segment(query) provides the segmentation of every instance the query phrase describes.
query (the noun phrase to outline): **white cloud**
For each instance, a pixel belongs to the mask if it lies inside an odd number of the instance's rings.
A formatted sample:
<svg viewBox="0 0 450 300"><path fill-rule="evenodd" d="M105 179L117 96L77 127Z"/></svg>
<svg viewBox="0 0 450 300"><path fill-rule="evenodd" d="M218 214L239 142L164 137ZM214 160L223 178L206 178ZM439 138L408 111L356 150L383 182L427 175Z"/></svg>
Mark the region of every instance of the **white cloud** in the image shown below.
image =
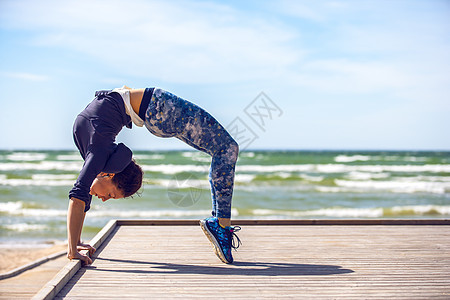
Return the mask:
<svg viewBox="0 0 450 300"><path fill-rule="evenodd" d="M110 1L106 2L89 0L72 2L61 1L27 2L10 3L10 15L8 19L19 27L26 27L30 30L39 29L33 41L36 45L67 48L87 54L110 66L114 66L125 74L150 78L160 78L170 81L186 83L236 82L244 80L256 80L273 76L298 60L302 53L289 47L288 43L296 35L293 31L279 24L272 24L259 17L252 16L223 5L194 2L142 1Z"/></svg>

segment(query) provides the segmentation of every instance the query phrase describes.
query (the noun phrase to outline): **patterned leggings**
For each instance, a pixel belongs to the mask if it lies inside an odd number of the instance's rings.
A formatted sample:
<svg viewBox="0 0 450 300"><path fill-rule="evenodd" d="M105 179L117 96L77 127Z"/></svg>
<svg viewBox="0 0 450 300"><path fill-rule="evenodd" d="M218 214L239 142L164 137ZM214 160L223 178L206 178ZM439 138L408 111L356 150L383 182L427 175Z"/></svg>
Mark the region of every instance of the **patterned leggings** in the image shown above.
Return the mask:
<svg viewBox="0 0 450 300"><path fill-rule="evenodd" d="M211 155L212 159L209 176L209 181L211 186L212 202L213 209L212 212L213 216L224 218L231 218L231 205L234 182L235 166L238 156L239 148L237 143L218 121L207 112L198 106L192 103L161 89L155 88L150 102L145 115L145 127L153 134L160 137L175 137L195 148Z"/></svg>

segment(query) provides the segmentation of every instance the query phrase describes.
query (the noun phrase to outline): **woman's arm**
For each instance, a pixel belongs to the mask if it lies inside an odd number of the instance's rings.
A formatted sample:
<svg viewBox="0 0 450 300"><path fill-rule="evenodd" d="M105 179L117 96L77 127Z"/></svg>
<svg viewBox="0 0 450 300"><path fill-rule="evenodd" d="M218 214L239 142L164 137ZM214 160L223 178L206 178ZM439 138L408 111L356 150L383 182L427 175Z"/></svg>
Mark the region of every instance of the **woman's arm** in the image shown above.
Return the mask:
<svg viewBox="0 0 450 300"><path fill-rule="evenodd" d="M78 252L78 248L77 247L79 243L84 220L85 212L84 213L85 206L84 202L76 198L71 198L69 204L67 218L68 244L68 250L67 257L70 259L78 259L82 260L86 264L90 264L93 262L89 257ZM91 254L92 253L90 249Z"/></svg>
<svg viewBox="0 0 450 300"><path fill-rule="evenodd" d="M84 244L81 240L81 232L80 230L80 234L78 238L77 249L79 251L83 250L87 250L89 251L89 255L90 257L95 253L96 249L89 244L85 243ZM83 223L84 225L84 221L86 214L86 212L84 212L83 217Z"/></svg>

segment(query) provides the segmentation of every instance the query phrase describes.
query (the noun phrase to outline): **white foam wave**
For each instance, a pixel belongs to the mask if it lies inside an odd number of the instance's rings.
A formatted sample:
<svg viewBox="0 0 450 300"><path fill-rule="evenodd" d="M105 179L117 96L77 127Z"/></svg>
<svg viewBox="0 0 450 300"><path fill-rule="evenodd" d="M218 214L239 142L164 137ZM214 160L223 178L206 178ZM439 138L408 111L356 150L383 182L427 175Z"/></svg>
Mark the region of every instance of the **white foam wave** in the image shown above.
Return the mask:
<svg viewBox="0 0 450 300"><path fill-rule="evenodd" d="M423 175L414 177L416 179L420 181L438 182L450 182L450 176L446 177L442 176L421 176Z"/></svg>
<svg viewBox="0 0 450 300"><path fill-rule="evenodd" d="M126 218L148 218L171 217L179 217L202 216L209 215L212 210L114 210L100 209L98 205L93 205L93 209L89 211L88 215L93 218L97 217ZM67 210L47 209L35 209L23 208L23 203L19 201L20 202L14 202L0 203L0 211L11 215L31 217L65 217L67 213ZM239 214L238 209L232 208L232 216L238 216Z"/></svg>
<svg viewBox="0 0 450 300"><path fill-rule="evenodd" d="M334 161L342 163L360 161L368 161L372 158L370 156L362 155L354 155L350 156L344 155L339 155L334 158Z"/></svg>
<svg viewBox="0 0 450 300"><path fill-rule="evenodd" d="M126 218L152 218L171 217L175 217L179 218L184 217L189 217L206 216L211 214L211 210L132 210L126 211L120 210L97 210L93 211L89 211L89 217L103 217ZM234 208L231 210L232 216L238 216L239 214L237 209Z"/></svg>
<svg viewBox="0 0 450 300"><path fill-rule="evenodd" d="M4 212L9 213L16 211L22 208L23 206L23 202L19 201L17 202L13 202L9 201L11 202L0 202L0 212Z"/></svg>
<svg viewBox="0 0 450 300"><path fill-rule="evenodd" d="M40 161L44 160L47 156L47 154L43 153L39 153L21 152L15 152L15 153L8 155L7 154L7 159L13 161Z"/></svg>
<svg viewBox="0 0 450 300"><path fill-rule="evenodd" d="M315 189L314 190L318 192L325 193L336 193L347 192L351 192L352 190L347 188L328 186L317 186L313 188Z"/></svg>
<svg viewBox="0 0 450 300"><path fill-rule="evenodd" d="M175 177L171 179L154 179L146 180L145 183L152 185L156 185L168 188L188 188L209 189L210 187L209 180L205 177L203 180L193 176L186 178L177 178ZM256 176L247 174L235 174L235 184L244 183L248 183L252 181Z"/></svg>
<svg viewBox="0 0 450 300"><path fill-rule="evenodd" d="M148 155L142 154L137 154L133 156L135 157L134 158L138 160L160 160L165 159L165 155L161 154L152 154Z"/></svg>
<svg viewBox="0 0 450 300"><path fill-rule="evenodd" d="M391 211L392 211L393 214L403 214L407 213L417 215L437 214L442 215L450 215L450 206L427 205L426 205L420 205L416 206L400 206L392 207Z"/></svg>
<svg viewBox="0 0 450 300"><path fill-rule="evenodd" d="M177 178L169 179L158 179L150 180L149 183L167 188L174 189L194 188L197 189L209 189L209 182L207 179L203 180L196 179L192 177L191 178L181 179L175 179Z"/></svg>
<svg viewBox="0 0 450 300"><path fill-rule="evenodd" d="M256 177L255 175L245 174L236 174L235 177L235 182L238 183L248 183L252 181Z"/></svg>
<svg viewBox="0 0 450 300"><path fill-rule="evenodd" d="M267 209L256 209L251 211L252 214L256 216L268 216L275 217L279 216L286 217L320 217L343 218L377 218L389 216L412 215L425 215L429 214L440 215L450 215L450 206L428 205L418 205L416 206L401 206L389 208L346 208L338 207L318 209L314 210L296 211L277 210Z"/></svg>
<svg viewBox="0 0 450 300"><path fill-rule="evenodd" d="M391 192L408 193L425 192L429 193L444 194L447 190L450 191L450 182L435 182L413 181L400 180L382 181L366 180L368 181L359 181L345 180L335 179L334 181L337 186L348 188L353 188L367 190L386 190Z"/></svg>
<svg viewBox="0 0 450 300"><path fill-rule="evenodd" d="M450 173L450 164L436 164L414 165L356 165L334 164L291 164L287 165L239 165L235 168L237 172L273 173L280 172L307 172L330 173L367 172L373 173L394 172L418 173L422 172L439 173ZM0 163L0 171L23 170L39 170L46 171L51 170L74 171L80 171L82 166L82 161L43 161L39 163L31 163L27 162L21 163ZM209 172L209 165L198 165L190 164L186 165L168 164L159 164L157 165L141 165L144 171L160 172L166 174L173 174L183 172ZM201 161L206 160L210 161L210 157L197 157Z"/></svg>
<svg viewBox="0 0 450 300"><path fill-rule="evenodd" d="M352 171L346 176L350 179L357 180L379 179L384 178L388 178L390 175L390 173L377 173L365 172Z"/></svg>
<svg viewBox="0 0 450 300"><path fill-rule="evenodd" d="M144 171L153 172L159 172L165 174L174 174L184 172L209 172L209 166L195 165L183 165L165 164L162 164L158 165L143 165L141 166Z"/></svg>
<svg viewBox="0 0 450 300"><path fill-rule="evenodd" d="M189 158L193 161L204 162L211 162L211 157L208 155L204 153L200 152L183 152L182 155L184 157Z"/></svg>
<svg viewBox="0 0 450 300"><path fill-rule="evenodd" d="M383 208L325 208L323 209L312 210L302 211L284 211L280 210L260 209L253 210L252 213L257 216L273 216L298 217L333 217L342 218L346 217L355 218L375 218L383 216Z"/></svg>
<svg viewBox="0 0 450 300"><path fill-rule="evenodd" d="M24 216L44 216L50 217L65 216L67 211L66 210L46 209L28 208L24 208L25 206L22 201L12 202L0 202L0 212L6 213L11 215Z"/></svg>
<svg viewBox="0 0 450 300"><path fill-rule="evenodd" d="M74 180L51 180L44 178L36 179L38 178L28 179L12 179L0 178L0 185L7 186L70 186L74 184ZM72 178L75 176L71 176Z"/></svg>
<svg viewBox="0 0 450 300"><path fill-rule="evenodd" d="M73 174L33 174L32 177L32 179L37 180L72 180L77 178L77 176Z"/></svg>
<svg viewBox="0 0 450 300"><path fill-rule="evenodd" d="M438 173L442 172L446 173L450 173L450 164L444 164L410 165L355 165L333 164L295 164L291 165L243 165L237 166L237 172L257 172L261 173L268 172L308 172L331 173L365 172L379 173L386 172L399 172L416 173L425 172Z"/></svg>
<svg viewBox="0 0 450 300"><path fill-rule="evenodd" d="M80 171L82 166L82 162L76 162L54 161L44 161L39 163L0 163L0 171L24 170L30 170L47 171L52 170L73 171Z"/></svg>
<svg viewBox="0 0 450 300"><path fill-rule="evenodd" d="M255 157L255 153L253 152L242 152L238 155L241 157L251 158Z"/></svg>
<svg viewBox="0 0 450 300"><path fill-rule="evenodd" d="M424 162L428 161L428 157L414 156L400 156L394 155L386 156L376 155L372 156L368 155L337 155L334 159L335 162L344 163L354 162L359 161L394 161L417 162Z"/></svg>
<svg viewBox="0 0 450 300"><path fill-rule="evenodd" d="M57 155L56 159L60 161L81 161L83 160L81 156L82 155L76 154L68 154L66 155Z"/></svg>
<svg viewBox="0 0 450 300"><path fill-rule="evenodd" d="M18 223L16 224L11 224L1 226L8 230L20 232L33 231L40 231L49 229L48 225L38 224Z"/></svg>
<svg viewBox="0 0 450 300"><path fill-rule="evenodd" d="M65 217L67 213L67 210L47 209L38 209L24 208L22 209L15 210L9 212L10 215L23 216L44 217Z"/></svg>
<svg viewBox="0 0 450 300"><path fill-rule="evenodd" d="M209 210L144 210L140 211L134 210L129 211L107 210L95 211L90 212L89 217L103 217L126 218L149 218L172 217L190 217L199 216L210 215L211 211Z"/></svg>
<svg viewBox="0 0 450 300"><path fill-rule="evenodd" d="M280 177L283 178L288 178L292 176L292 174L288 172L278 172L276 173L275 174L275 175Z"/></svg>

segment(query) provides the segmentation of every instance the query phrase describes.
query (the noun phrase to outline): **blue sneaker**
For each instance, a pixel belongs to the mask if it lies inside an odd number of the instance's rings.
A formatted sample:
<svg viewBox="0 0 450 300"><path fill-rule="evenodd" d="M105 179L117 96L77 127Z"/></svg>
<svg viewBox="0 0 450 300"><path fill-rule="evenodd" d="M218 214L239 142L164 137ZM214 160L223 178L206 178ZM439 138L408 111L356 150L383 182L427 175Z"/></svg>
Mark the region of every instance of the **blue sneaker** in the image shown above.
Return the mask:
<svg viewBox="0 0 450 300"><path fill-rule="evenodd" d="M235 233L241 229L239 226L228 226L224 228L219 225L218 218L214 217L210 217L200 221L201 227L205 234L213 245L216 254L222 262L230 264L233 260L231 249L236 249L240 246L241 242ZM237 242L236 246L233 238L236 238Z"/></svg>

